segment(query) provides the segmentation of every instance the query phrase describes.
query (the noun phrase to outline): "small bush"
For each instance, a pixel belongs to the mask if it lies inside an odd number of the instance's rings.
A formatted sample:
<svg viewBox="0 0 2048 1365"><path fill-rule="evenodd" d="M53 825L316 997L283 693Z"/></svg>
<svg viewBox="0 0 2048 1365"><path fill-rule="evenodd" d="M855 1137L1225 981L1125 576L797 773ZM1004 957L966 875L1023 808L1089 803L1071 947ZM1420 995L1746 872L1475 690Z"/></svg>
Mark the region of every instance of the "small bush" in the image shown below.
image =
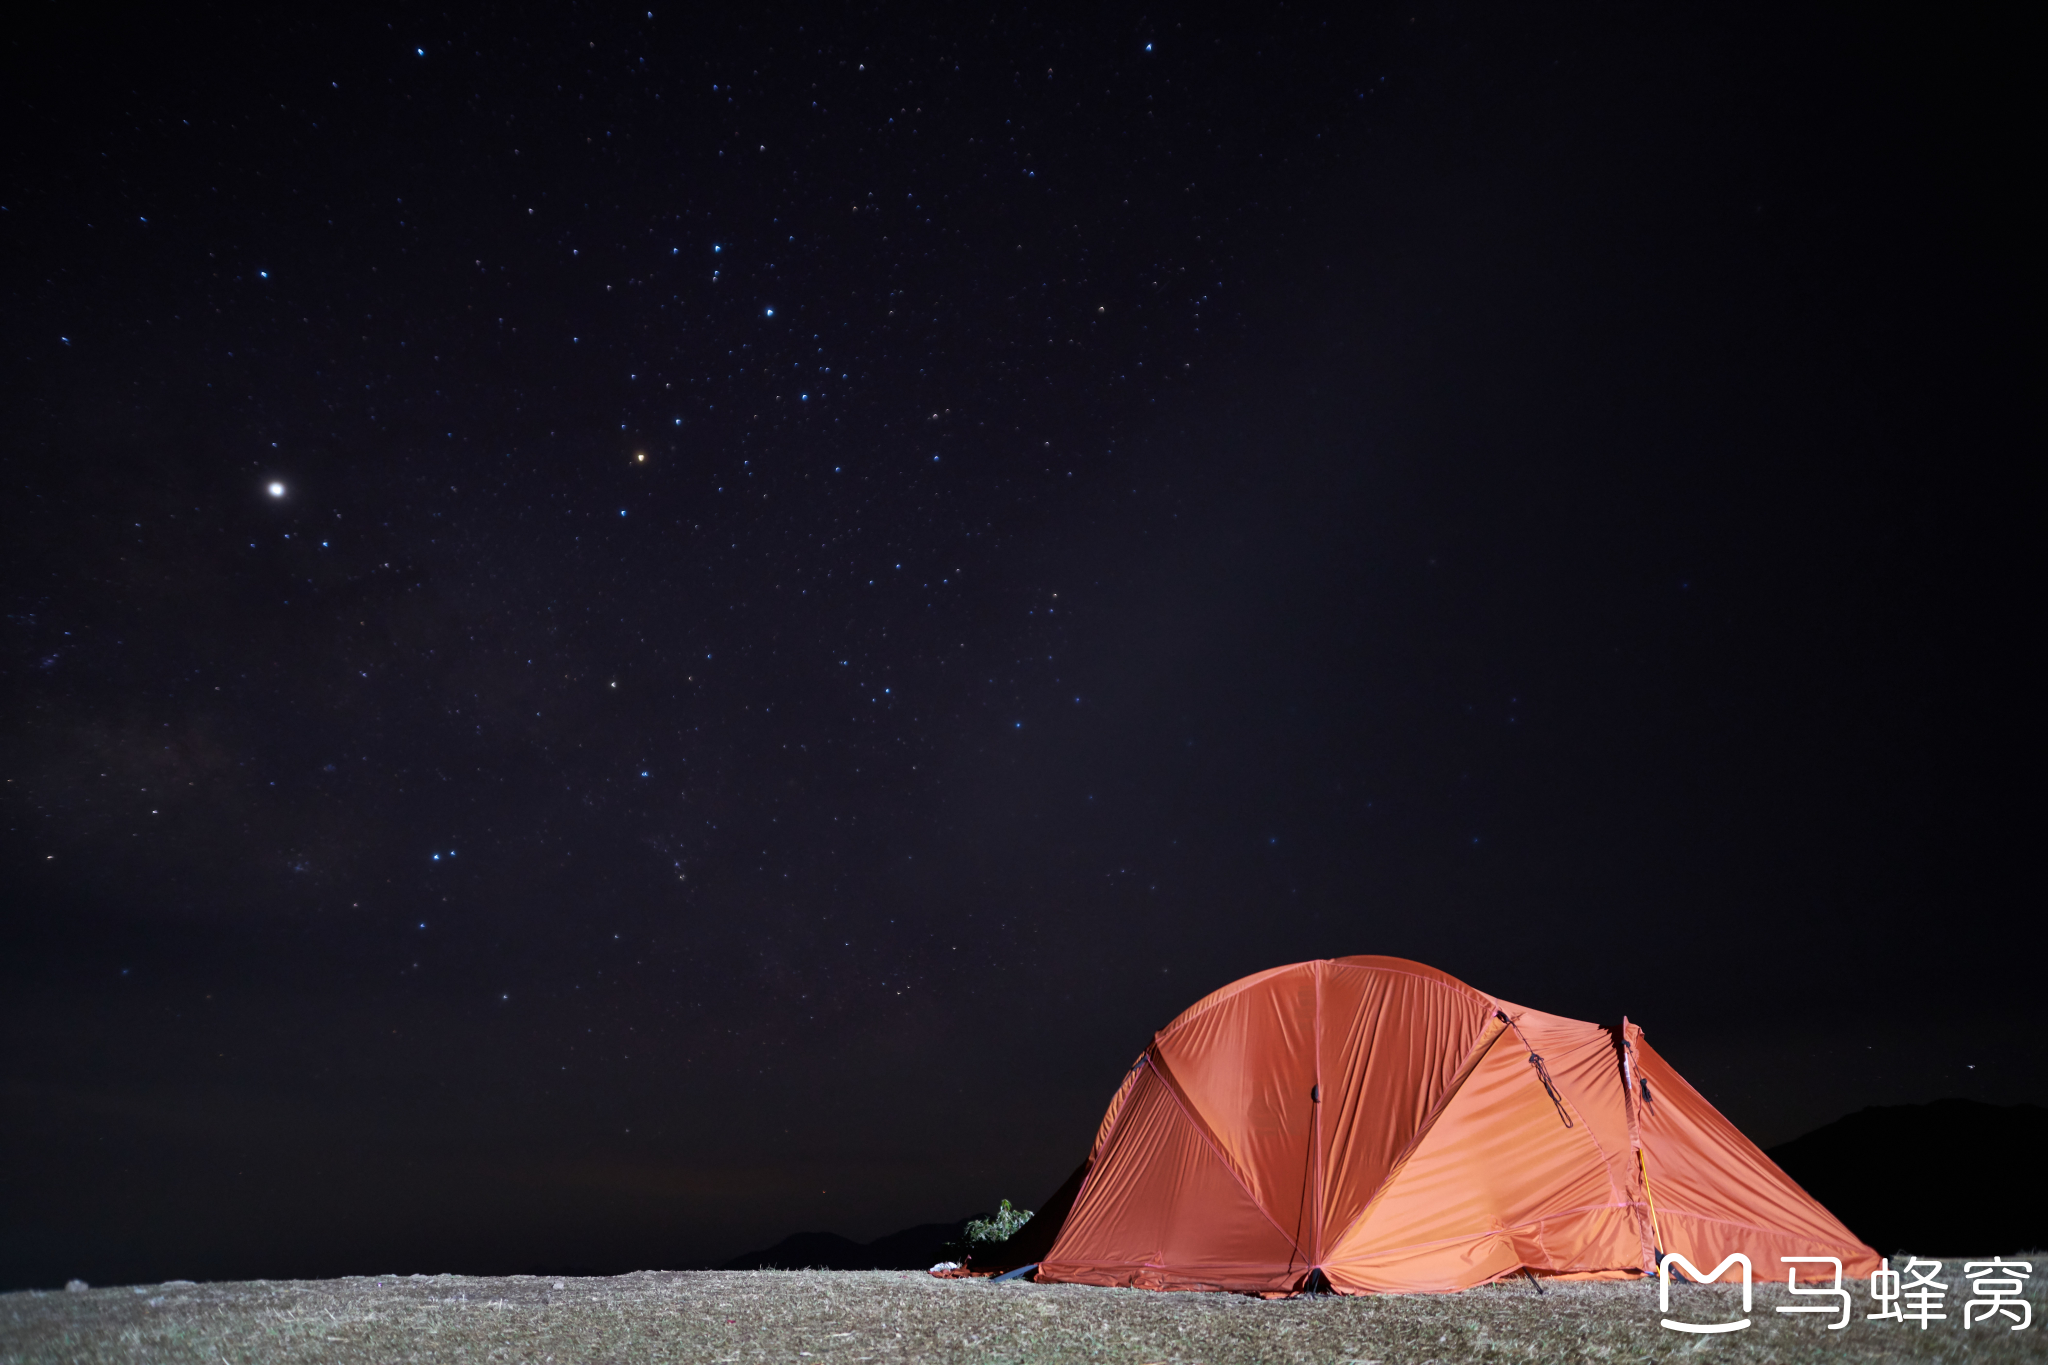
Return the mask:
<svg viewBox="0 0 2048 1365"><path fill-rule="evenodd" d="M964 1226L959 1244L969 1255L1007 1240L1033 1217L1033 1211L1015 1207L1005 1198L996 1212L986 1218L971 1219Z"/></svg>

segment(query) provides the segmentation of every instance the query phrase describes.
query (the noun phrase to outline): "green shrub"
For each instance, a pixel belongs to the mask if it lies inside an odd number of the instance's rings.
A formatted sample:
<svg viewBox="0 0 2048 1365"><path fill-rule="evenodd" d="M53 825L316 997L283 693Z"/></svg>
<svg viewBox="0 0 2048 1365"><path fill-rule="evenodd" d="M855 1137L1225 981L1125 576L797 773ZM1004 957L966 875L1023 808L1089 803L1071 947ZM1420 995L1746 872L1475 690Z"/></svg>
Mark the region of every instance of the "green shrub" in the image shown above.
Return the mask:
<svg viewBox="0 0 2048 1365"><path fill-rule="evenodd" d="M963 1227L961 1243L965 1251L971 1254L1007 1240L1019 1230L1033 1215L1033 1211L1015 1207L1005 1198L996 1212L988 1217L969 1220Z"/></svg>

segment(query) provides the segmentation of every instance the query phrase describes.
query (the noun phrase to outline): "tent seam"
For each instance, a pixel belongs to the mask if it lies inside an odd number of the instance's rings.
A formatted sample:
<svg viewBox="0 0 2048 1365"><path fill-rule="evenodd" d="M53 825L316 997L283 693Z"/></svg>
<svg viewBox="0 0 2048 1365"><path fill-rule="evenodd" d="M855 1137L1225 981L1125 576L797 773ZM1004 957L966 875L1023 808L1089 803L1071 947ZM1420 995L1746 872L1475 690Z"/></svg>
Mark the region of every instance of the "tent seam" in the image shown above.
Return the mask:
<svg viewBox="0 0 2048 1365"><path fill-rule="evenodd" d="M1311 1268L1319 1265L1324 1248L1324 1200L1327 1163L1325 1146L1321 1086L1323 1051L1323 972L1314 973L1315 992L1313 1026L1314 1048L1311 1117L1312 1154L1311 1189L1314 1201L1310 1232L1312 1249L1308 1256Z"/></svg>
<svg viewBox="0 0 2048 1365"><path fill-rule="evenodd" d="M1113 1110L1105 1116L1104 1122L1110 1126L1101 1132L1096 1144L1090 1149L1089 1158L1092 1172L1092 1163L1110 1144L1126 1110L1131 1090L1135 1089L1136 1079L1135 1074L1141 1066L1149 1065L1150 1049L1149 1046L1127 1070L1125 1077L1112 1099Z"/></svg>
<svg viewBox="0 0 2048 1365"><path fill-rule="evenodd" d="M1340 1244L1345 1236L1367 1216L1387 1189L1466 1083L1482 1058L1508 1031L1509 1024L1504 1013L1496 1010L1496 1015L1505 1026L1474 1045L1459 1069L1455 1084L1442 1096L1400 1154L1389 1167L1380 1183L1356 1214L1330 1242L1332 1248Z"/></svg>
<svg viewBox="0 0 2048 1365"><path fill-rule="evenodd" d="M1166 1083L1165 1088L1201 1139L1244 1192L1252 1204L1298 1255L1305 1255L1298 1244L1277 1222L1209 1131L1207 1126L1181 1094L1178 1085L1162 1059L1154 1059L1153 1070Z"/></svg>

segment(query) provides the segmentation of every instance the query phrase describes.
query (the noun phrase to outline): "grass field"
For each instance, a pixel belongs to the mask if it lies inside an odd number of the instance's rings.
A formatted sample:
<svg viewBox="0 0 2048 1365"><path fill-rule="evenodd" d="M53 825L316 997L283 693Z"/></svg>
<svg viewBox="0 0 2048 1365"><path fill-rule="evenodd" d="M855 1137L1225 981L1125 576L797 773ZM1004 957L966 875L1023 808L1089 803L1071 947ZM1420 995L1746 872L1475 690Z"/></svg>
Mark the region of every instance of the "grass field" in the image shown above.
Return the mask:
<svg viewBox="0 0 2048 1365"><path fill-rule="evenodd" d="M1771 1309L1789 1301L1782 1286L1758 1286L1749 1329L1718 1337L1685 1336L1660 1328L1655 1283L1550 1284L1540 1297L1526 1281L1455 1294L1262 1301L1238 1296L940 1280L907 1272L650 1272L600 1279L385 1276L326 1281L164 1285L0 1294L0 1362L206 1362L477 1362L791 1362L795 1365L853 1365L857 1362L1089 1362L1104 1365L1255 1362L1624 1362L2048 1361L2041 1286L2031 1292L2035 1324L2026 1331L1961 1326L1961 1263L1950 1261L1949 1321L1928 1328L1866 1323L1861 1299L1848 1329L1829 1332L1818 1317L1782 1317ZM1736 1317L1740 1292L1731 1287L1674 1285L1673 1314L1701 1322Z"/></svg>

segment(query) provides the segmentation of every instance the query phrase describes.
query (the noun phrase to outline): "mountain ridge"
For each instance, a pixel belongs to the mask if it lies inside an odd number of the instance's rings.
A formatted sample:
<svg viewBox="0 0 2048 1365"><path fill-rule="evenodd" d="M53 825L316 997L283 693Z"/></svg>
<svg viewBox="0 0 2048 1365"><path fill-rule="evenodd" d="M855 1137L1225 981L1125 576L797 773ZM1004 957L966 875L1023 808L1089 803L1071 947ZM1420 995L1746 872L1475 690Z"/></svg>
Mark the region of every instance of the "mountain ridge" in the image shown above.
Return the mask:
<svg viewBox="0 0 2048 1365"><path fill-rule="evenodd" d="M771 1269L814 1269L857 1270L926 1269L947 1257L946 1252L963 1238L966 1223L986 1214L973 1214L955 1221L914 1225L863 1244L835 1233L818 1231L793 1233L768 1248L747 1252L724 1263L720 1268L730 1270Z"/></svg>

